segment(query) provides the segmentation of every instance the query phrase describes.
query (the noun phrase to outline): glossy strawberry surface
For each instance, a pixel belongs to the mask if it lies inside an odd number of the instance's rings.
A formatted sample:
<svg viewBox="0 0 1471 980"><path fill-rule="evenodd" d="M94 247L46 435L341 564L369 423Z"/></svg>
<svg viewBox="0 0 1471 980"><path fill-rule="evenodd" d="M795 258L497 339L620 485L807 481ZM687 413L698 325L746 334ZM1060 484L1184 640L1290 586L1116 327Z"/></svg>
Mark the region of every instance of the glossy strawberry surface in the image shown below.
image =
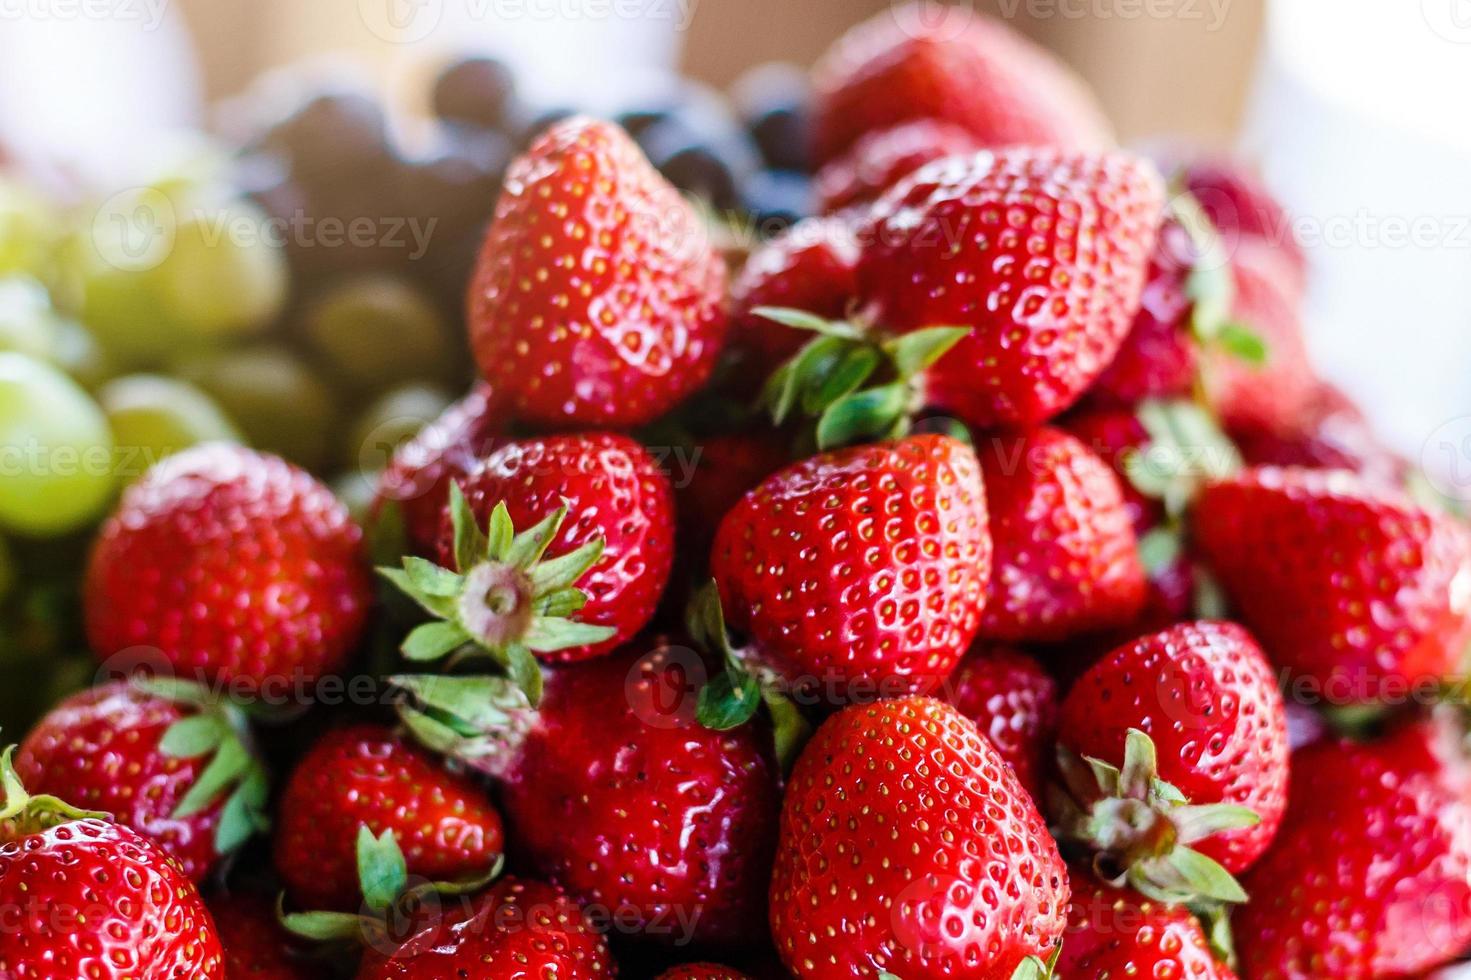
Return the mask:
<svg viewBox="0 0 1471 980"><path fill-rule="evenodd" d="M361 546L361 534L342 504L315 478L281 459L236 446L213 443L181 452L154 466L125 492L116 511L99 532L86 574L84 600L87 635L99 660L118 654L139 655L157 667L158 656L181 677L225 683L242 692L272 685L306 683L341 669L353 653L372 600L371 580Z"/></svg>
<svg viewBox="0 0 1471 980"><path fill-rule="evenodd" d="M469 342L484 378L506 396L517 417L544 425L629 426L651 421L698 388L707 377L725 336L725 267L693 207L652 167L628 135L610 123L576 117L554 125L511 165L469 288Z"/></svg>
<svg viewBox="0 0 1471 980"><path fill-rule="evenodd" d="M1074 437L1053 428L1042 428L1025 435L1000 435L981 441L978 448L990 510L995 556L980 635L1010 641L1052 641L1128 623L1139 613L1146 596L1145 576L1137 554L1137 543L1118 478L1112 469Z"/></svg>
<svg viewBox="0 0 1471 980"><path fill-rule="evenodd" d="M1039 424L1073 404L1112 361L1136 317L1164 201L1164 184L1150 164L1123 153L1081 154L1059 150L1017 147L936 161L909 175L876 203L860 235L865 247L858 268L859 295L868 316L883 329L902 333L931 326L967 326L972 330L926 372L924 393L929 403L976 427Z"/></svg>
<svg viewBox="0 0 1471 980"><path fill-rule="evenodd" d="M667 581L674 551L674 499L667 475L651 454L631 438L615 433L591 433L511 441L494 452L460 482L468 503L483 526L498 502L505 502L515 528L527 530L565 504L569 515L546 552L552 556L569 552L599 536L605 541L601 558L576 584L589 595L587 603L577 614L578 621L617 629L616 635L600 643L546 654L547 659L565 662L603 655L630 639L650 621ZM454 567L453 523L447 507L441 518L439 560L446 567Z"/></svg>
<svg viewBox="0 0 1471 980"><path fill-rule="evenodd" d="M100 980L225 980L223 956L214 923L201 897L180 867L159 848L127 827L94 819L69 822L37 833L0 836L0 898L8 919L0 949L0 975L18 980L56 980L85 977Z"/></svg>
<svg viewBox="0 0 1471 980"><path fill-rule="evenodd" d="M749 634L757 656L797 687L820 689L845 700L856 685L890 695L930 690L952 670L976 633L991 556L985 496L973 451L948 436L925 435L821 454L779 471L746 495L722 521L710 561L728 622Z"/></svg>
<svg viewBox="0 0 1471 980"><path fill-rule="evenodd" d="M376 837L391 831L404 855L409 875L422 881L471 881L489 872L502 852L504 839L501 817L483 790L467 776L450 772L439 759L378 725L358 725L329 732L304 756L284 788L279 804L273 861L293 901L304 910L356 910L361 902L356 847L360 827L366 827Z"/></svg>
<svg viewBox="0 0 1471 980"><path fill-rule="evenodd" d="M1159 777L1177 788L1194 805L1228 803L1247 807L1261 819L1255 826L1210 837L1192 846L1234 872L1243 871L1259 858L1275 836L1288 802L1289 756L1285 709L1274 671L1250 634L1235 623L1203 621L1181 624L1118 647L1095 664L1072 686L1061 708L1058 742L1078 755L1122 767L1128 730L1142 730L1155 744Z"/></svg>
<svg viewBox="0 0 1471 980"><path fill-rule="evenodd" d="M824 980L862 976L881 970L913 980L966 976L987 980L1008 980L1027 955L1048 958L1065 925L1069 892L1067 871L1039 813L1010 768L974 726L952 707L928 698L912 697L846 708L828 720L804 750L792 774L782 812L781 836L771 887L771 929L784 963L796 977Z"/></svg>
<svg viewBox="0 0 1471 980"><path fill-rule="evenodd" d="M1247 469L1237 476L1205 487L1194 508L1193 529L1197 550L1247 624L1276 663L1312 687L1308 693L1319 703L1339 705L1375 700L1386 694L1404 698L1408 684L1434 681L1456 671L1471 624L1471 537L1459 521L1418 507L1399 494L1381 489L1348 472L1267 467Z"/></svg>
<svg viewBox="0 0 1471 980"><path fill-rule="evenodd" d="M980 142L966 129L953 123L930 119L915 119L888 128L869 132L857 141L846 153L825 165L815 178L820 211L824 214L871 203L890 187L926 163L949 156L968 153L982 148Z"/></svg>
<svg viewBox="0 0 1471 980"><path fill-rule="evenodd" d="M897 5L850 30L830 48L814 69L814 141L818 162L829 161L867 133L915 118L939 119L961 126L988 147L1018 144L1053 145L1075 149L1104 147L1112 142L1110 127L1087 90L1071 72L1049 54L996 20L981 16L973 6Z"/></svg>

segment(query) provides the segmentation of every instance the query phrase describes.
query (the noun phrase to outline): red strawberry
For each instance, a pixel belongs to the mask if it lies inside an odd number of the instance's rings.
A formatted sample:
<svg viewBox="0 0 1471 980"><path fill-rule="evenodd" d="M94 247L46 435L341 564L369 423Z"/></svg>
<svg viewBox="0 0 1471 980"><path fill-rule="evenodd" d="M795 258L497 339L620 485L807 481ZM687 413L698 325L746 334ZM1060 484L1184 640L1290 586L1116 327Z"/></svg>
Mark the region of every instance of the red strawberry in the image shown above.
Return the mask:
<svg viewBox="0 0 1471 980"><path fill-rule="evenodd" d="M1255 175L1239 164L1227 160L1201 158L1164 165L1168 171L1177 172L1181 184L1200 204L1213 224L1224 235L1228 251L1233 252L1243 240L1252 240L1269 247L1279 255L1296 288L1300 292L1307 270L1306 257L1294 233L1291 217Z"/></svg>
<svg viewBox="0 0 1471 980"><path fill-rule="evenodd" d="M171 857L136 832L72 808L52 797L26 796L11 766L12 748L0 761L0 787L0 908L5 909L4 940L0 944L0 977L42 980L83 977L99 980L224 980L226 972L215 924L193 884Z"/></svg>
<svg viewBox="0 0 1471 980"><path fill-rule="evenodd" d="M1060 423L1060 427L1075 437L1113 469L1118 478L1125 505L1137 537L1141 536L1160 524L1166 518L1161 500L1142 493L1127 477L1127 461L1132 454L1149 448L1152 439L1138 413L1132 408L1105 408L1089 407L1070 415Z"/></svg>
<svg viewBox="0 0 1471 980"><path fill-rule="evenodd" d="M590 903L615 911L646 938L665 944L697 943L730 946L745 942L760 929L777 816L779 779L765 728L751 723L721 733L695 725L695 700L707 668L691 650L654 637L617 655L550 670L541 707L532 713L517 691L496 678L428 677L395 679L428 711L406 706L400 710L412 730L438 748L500 778L504 811L520 857L539 872Z"/></svg>
<svg viewBox="0 0 1471 980"><path fill-rule="evenodd" d="M1418 975L1457 958L1471 943L1471 787L1456 734L1428 721L1407 726L1369 745L1331 739L1312 744L1295 755L1291 805L1275 844L1244 881L1252 900L1232 918L1244 976L1257 980L1361 980Z"/></svg>
<svg viewBox="0 0 1471 980"><path fill-rule="evenodd" d="M510 442L495 451L461 481L464 495L478 523L488 520L497 504L504 502L514 527L528 528L566 506L569 516L550 542L553 553L571 552L599 539L603 542L601 556L576 581L588 597L578 616L581 622L602 627L612 635L600 642L544 653L544 659L565 662L603 655L630 639L650 621L665 586L674 550L674 498L667 476L647 450L629 437L610 432L537 438ZM447 507L440 520L439 557L442 566L453 567L455 560L454 517Z"/></svg>
<svg viewBox="0 0 1471 980"><path fill-rule="evenodd" d="M294 952L292 940L279 924L275 902L258 895L242 893L215 897L209 903L225 955L225 980L313 980L321 972Z"/></svg>
<svg viewBox="0 0 1471 980"><path fill-rule="evenodd" d="M969 654L946 683L947 699L989 739L999 755L1011 766L1023 788L1040 801L1043 777L1050 759L1044 758L1052 745L1057 722L1058 698L1057 684L1035 659L1012 648L980 645Z"/></svg>
<svg viewBox="0 0 1471 980"><path fill-rule="evenodd" d="M658 980L751 980L747 975L724 966L710 963L692 963L671 968L659 975Z"/></svg>
<svg viewBox="0 0 1471 980"><path fill-rule="evenodd" d="M820 213L828 214L852 207L870 204L896 183L923 165L945 157L970 153L982 148L981 142L965 128L942 120L915 119L891 127L866 133L844 154L824 166L815 178ZM823 312L811 306L799 306L817 313Z"/></svg>
<svg viewBox="0 0 1471 980"><path fill-rule="evenodd" d="M829 49L814 70L815 152L819 163L830 161L867 133L918 117L944 120L964 128L984 145L1034 144L1079 149L1101 148L1112 143L1109 125L1081 81L1052 56L995 20L978 16L972 8L917 4L887 10L848 32Z"/></svg>
<svg viewBox="0 0 1471 980"><path fill-rule="evenodd" d="M1349 469L1369 480L1390 487L1403 486L1406 463L1380 442L1360 410L1344 395L1332 386L1322 385L1305 414L1292 419L1285 426L1269 427L1247 421L1236 426L1230 434L1246 462L1252 465L1299 466L1323 469Z"/></svg>
<svg viewBox="0 0 1471 980"><path fill-rule="evenodd" d="M752 489L791 460L789 440L764 428L701 438L694 448L693 466L675 487L680 530L680 548L698 552L698 564L702 569L708 560L714 534L724 516Z"/></svg>
<svg viewBox="0 0 1471 980"><path fill-rule="evenodd" d="M469 329L472 348L484 378L505 394L519 418L546 425L632 426L653 420L700 387L709 375L725 333L725 265L711 247L694 209L657 173L623 130L609 123L576 117L548 129L510 168L469 289Z"/></svg>
<svg viewBox="0 0 1471 980"><path fill-rule="evenodd" d="M809 218L794 225L754 251L732 284L732 346L746 355L752 377L758 383L809 340L810 336L754 313L759 307L797 308L827 318L843 318L856 292L855 270L859 253L850 224L839 218Z"/></svg>
<svg viewBox="0 0 1471 980"><path fill-rule="evenodd" d="M729 623L751 635L754 658L800 688L819 687L841 700L860 693L892 695L932 689L951 671L974 637L984 601L984 587L990 567L991 543L986 528L986 500L974 454L966 445L943 435L925 435L818 455L776 473L744 497L721 523L710 562Z"/></svg>
<svg viewBox="0 0 1471 980"><path fill-rule="evenodd" d="M1237 980L1234 972L1214 955L1200 923L1187 908L1151 900L1131 890L1106 885L1086 869L1075 866L1070 869L1072 893L1067 930L1053 975L1058 980L1123 980L1127 978L1169 978L1173 980Z"/></svg>
<svg viewBox="0 0 1471 980"><path fill-rule="evenodd" d="M605 937L597 933L585 912L556 887L535 881L505 878L470 902L468 910L459 903L452 904L441 919L429 925L391 953L369 950L358 976L360 980L440 980L453 977L516 978L554 978L558 980L607 980L617 974Z"/></svg>
<svg viewBox="0 0 1471 980"><path fill-rule="evenodd" d="M87 633L95 654L104 659L136 647L154 648L178 674L252 691L264 683L307 683L344 667L361 633L372 598L371 583L361 550L361 535L342 504L314 477L278 458L222 443L189 448L156 464L125 492L117 510L102 528L87 570L84 597Z"/></svg>
<svg viewBox="0 0 1471 980"><path fill-rule="evenodd" d="M1084 837L1130 869L1130 879L1154 874L1137 862L1175 859L1176 838L1235 874L1247 868L1267 850L1287 805L1289 766L1285 710L1272 668L1248 632L1233 623L1202 621L1182 624L1118 647L1093 666L1073 685L1062 705L1058 743L1073 754L1124 769L1130 733L1142 732L1153 744L1155 770L1151 776L1171 784L1192 806L1181 810L1175 800L1151 807L1147 801L1130 802L1122 776L1116 798L1104 788L1105 802L1077 801L1091 807ZM1257 818L1247 827L1194 839L1186 832L1203 807L1225 804L1247 808Z"/></svg>
<svg viewBox="0 0 1471 980"><path fill-rule="evenodd" d="M404 856L408 875L431 880L457 881L474 879L492 869L501 853L504 841L501 818L484 793L469 778L451 773L431 755L378 726L359 725L330 732L302 758L281 797L273 863L295 902L310 909L356 910L361 901L357 845L363 827L376 839L390 833Z"/></svg>
<svg viewBox="0 0 1471 980"><path fill-rule="evenodd" d="M1419 508L1399 494L1379 489L1348 472L1266 467L1253 469L1206 487L1196 502L1193 518L1195 548L1276 663L1318 689L1312 693L1340 704L1374 701L1386 694L1403 698L1405 685L1436 680L1454 673L1471 629L1471 535L1457 520Z"/></svg>
<svg viewBox="0 0 1471 980"><path fill-rule="evenodd" d="M1119 481L1109 467L1075 438L1057 429L1043 428L1026 435L995 437L980 453L996 551L980 635L1006 641L1051 641L1129 623L1138 613L1145 599L1145 578Z"/></svg>
<svg viewBox="0 0 1471 980"><path fill-rule="evenodd" d="M505 423L491 387L479 383L469 394L454 404L397 450L381 476L374 504L375 518L388 502L396 502L402 513L410 553L426 557L434 554L437 544L441 517L447 502L449 483L463 477L494 448Z"/></svg>
<svg viewBox="0 0 1471 980"><path fill-rule="evenodd" d="M797 761L783 806L780 839L771 887L771 930L784 963L797 977L836 980L886 971L910 980L963 976L986 980L1008 980L1028 956L1047 960L1063 932L1069 894L1066 869L1032 801L990 743L954 708L929 698L912 697L844 709L824 723Z"/></svg>
<svg viewBox="0 0 1471 980"><path fill-rule="evenodd" d="M67 798L91 809L105 812L167 851L191 879L198 881L265 824L263 812L268 788L264 769L248 753L249 733L243 719L229 709L210 703L205 691L175 684L151 694L127 681L116 681L76 694L49 712L22 742L15 762L18 773L34 791Z"/></svg>
<svg viewBox="0 0 1471 980"><path fill-rule="evenodd" d="M1014 148L939 161L925 166L889 191L876 205L861 235L865 245L858 269L859 296L866 303L865 316L884 329L902 333L938 325L963 325L971 330L929 369L922 382L926 401L976 427L1037 424L1074 403L1114 358L1136 315L1164 201L1163 183L1149 164L1125 154L1081 155L1050 149Z"/></svg>

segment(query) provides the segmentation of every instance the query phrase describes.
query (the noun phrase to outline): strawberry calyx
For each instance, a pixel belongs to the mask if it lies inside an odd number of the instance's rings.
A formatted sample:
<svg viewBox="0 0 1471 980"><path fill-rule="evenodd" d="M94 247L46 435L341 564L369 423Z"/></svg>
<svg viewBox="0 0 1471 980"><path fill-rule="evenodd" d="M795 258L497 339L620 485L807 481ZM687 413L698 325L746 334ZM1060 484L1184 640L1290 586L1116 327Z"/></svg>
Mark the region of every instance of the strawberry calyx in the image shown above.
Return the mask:
<svg viewBox="0 0 1471 980"><path fill-rule="evenodd" d="M454 882L413 882L408 874L407 863L394 833L390 829L375 837L367 825L360 825L355 845L359 885L363 898L363 909L358 913L325 911L286 912L284 892L278 899L278 919L284 929L298 937L318 943L358 942L370 947L400 941L418 932L417 926L434 913L437 898L467 895L481 891L499 876L504 866L504 855L500 855L485 874Z"/></svg>
<svg viewBox="0 0 1471 980"><path fill-rule="evenodd" d="M588 595L575 584L600 559L605 544L600 536L558 557L543 560L546 550L569 514L565 503L533 527L517 533L504 500L496 505L484 530L480 528L459 484L452 483L449 492L455 568L444 568L416 556L403 557L401 569L380 568L378 572L435 618L411 630L401 646L404 657L416 663L439 661L453 654L488 654L520 686L533 706L541 700L542 674L535 655L603 642L616 634L615 628L580 622L570 618L588 602Z"/></svg>
<svg viewBox="0 0 1471 980"><path fill-rule="evenodd" d="M1245 902L1248 896L1222 865L1190 846L1216 834L1256 826L1261 818L1248 808L1232 804L1192 805L1177 787L1159 778L1155 745L1146 733L1131 728L1127 735L1122 769L1096 758L1081 758L1064 747L1058 751L1058 764L1064 785L1052 788L1051 799L1058 839L1085 848L1093 854L1093 868L1102 880L1119 887L1128 886L1146 896L1168 904Z"/></svg>
<svg viewBox="0 0 1471 980"><path fill-rule="evenodd" d="M516 765L523 742L540 718L521 687L507 678L491 676L402 675L388 678L388 685L404 695L395 705L399 717L414 739L433 751L456 760L477 771L501 779Z"/></svg>
<svg viewBox="0 0 1471 980"><path fill-rule="evenodd" d="M69 823L85 819L112 820L112 815L104 812L83 810L72 806L56 797L47 795L32 796L25 789L14 767L13 758L17 747L11 744L0 756L0 824L0 843L7 843Z"/></svg>
<svg viewBox="0 0 1471 980"><path fill-rule="evenodd" d="M1239 452L1208 411L1191 401L1148 399L1139 404L1135 413L1149 440L1144 446L1127 452L1122 460L1124 474L1132 486L1144 496L1161 501L1170 522L1178 522L1204 483L1229 477L1241 468L1242 462Z"/></svg>
<svg viewBox="0 0 1471 980"><path fill-rule="evenodd" d="M923 408L922 374L971 331L967 326L935 326L891 336L856 315L842 320L827 319L801 310L759 306L752 313L792 328L810 331L817 335L769 377L759 399L778 427L784 425L795 409L816 420L815 443L822 451L862 441L901 437L908 431L913 416Z"/></svg>
<svg viewBox="0 0 1471 980"><path fill-rule="evenodd" d="M159 744L160 751L172 759L210 759L170 816L181 821L205 811L224 798L214 838L215 852L222 856L233 853L254 835L268 830L269 775L256 752L245 710L220 698L196 682L173 678L137 678L131 683L144 693L193 709L192 713L170 725Z"/></svg>
<svg viewBox="0 0 1471 980"><path fill-rule="evenodd" d="M775 670L763 664L753 650L736 644L727 629L716 582L711 580L694 594L686 611L686 628L692 640L709 652L720 656L724 669L710 678L699 694L696 719L705 729L727 731L748 723L763 705L771 717L777 759L784 772L788 771L812 733L812 728L797 706L783 691L780 677Z"/></svg>
<svg viewBox="0 0 1471 980"><path fill-rule="evenodd" d="M1236 291L1225 246L1211 219L1189 191L1180 190L1172 196L1168 206L1171 214L1190 238L1194 256L1185 284L1185 294L1192 302L1189 326L1193 338L1202 348L1218 347L1240 360L1257 365L1265 363L1268 354L1264 339L1247 325L1229 319Z"/></svg>

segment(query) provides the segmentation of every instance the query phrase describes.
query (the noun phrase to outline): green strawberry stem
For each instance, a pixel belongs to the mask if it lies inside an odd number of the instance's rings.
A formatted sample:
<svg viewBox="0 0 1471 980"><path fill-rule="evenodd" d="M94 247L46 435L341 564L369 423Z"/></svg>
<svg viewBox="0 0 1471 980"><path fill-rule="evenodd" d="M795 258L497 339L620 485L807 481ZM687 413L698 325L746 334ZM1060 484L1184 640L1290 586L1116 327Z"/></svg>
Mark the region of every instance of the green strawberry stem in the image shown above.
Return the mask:
<svg viewBox="0 0 1471 980"><path fill-rule="evenodd" d="M936 326L889 337L860 320L828 320L800 310L760 306L754 313L786 326L818 334L769 378L759 399L779 428L798 408L803 416L816 419L814 438L817 449L826 450L862 441L903 436L908 430L912 416L923 408L922 374L971 331L968 327Z"/></svg>
<svg viewBox="0 0 1471 980"><path fill-rule="evenodd" d="M1193 195L1182 190L1175 193L1168 205L1171 213L1192 240L1196 257L1185 283L1186 294L1192 301L1190 329L1197 343L1203 347L1216 347L1249 364L1260 366L1266 362L1268 353L1264 339L1249 327L1229 319L1235 295L1235 285L1231 274L1228 254L1217 229Z"/></svg>
<svg viewBox="0 0 1471 980"><path fill-rule="evenodd" d="M1132 728L1127 735L1122 769L1094 758L1080 758L1064 748L1059 750L1058 765L1065 786L1053 789L1052 800L1058 839L1083 847L1094 855L1093 864L1100 877L1119 886L1128 885L1144 895L1171 904L1204 901L1222 903L1242 903L1248 898L1234 878L1218 863L1190 846L1216 834L1254 826L1261 820L1251 809L1231 804L1192 805L1177 788L1159 778L1154 744L1146 733Z"/></svg>
<svg viewBox="0 0 1471 980"><path fill-rule="evenodd" d="M764 704L772 721L777 761L788 772L812 732L811 727L796 704L782 692L779 675L761 663L751 650L735 646L726 627L717 586L712 579L694 595L686 613L687 629L692 639L708 651L721 655L725 670L710 679L700 693L696 719L705 728L720 731L730 730L748 722Z"/></svg>
<svg viewBox="0 0 1471 980"><path fill-rule="evenodd" d="M447 569L417 557L404 557L401 569L379 568L380 573L435 618L409 632L401 648L406 659L418 663L437 661L468 649L490 656L520 686L533 706L541 700L542 674L534 654L547 653L603 642L616 634L616 629L579 622L569 617L584 607L589 596L574 585L602 556L604 541L599 537L561 556L544 560L545 552L567 517L566 503L524 533L516 533L504 501L497 504L484 531L479 527L459 485L450 484L450 510L454 532L455 569Z"/></svg>
<svg viewBox="0 0 1471 980"><path fill-rule="evenodd" d="M1161 501L1170 520L1177 523L1204 483L1228 477L1240 469L1242 463L1239 452L1208 411L1189 401L1147 399L1137 407L1136 416L1148 437L1148 444L1124 456L1123 465L1126 478L1142 495Z"/></svg>
<svg viewBox="0 0 1471 980"><path fill-rule="evenodd" d="M0 788L3 792L3 802L0 806L0 843L8 843L71 822L87 819L112 820L111 814L76 808L51 795L32 796L27 793L13 765L13 758L16 748L13 744L0 757Z"/></svg>
<svg viewBox="0 0 1471 980"><path fill-rule="evenodd" d="M402 675L388 678L389 685L404 695L396 704L397 713L412 736L427 748L454 759L479 772L500 779L516 764L526 736L538 721L538 712L530 703L523 689L507 678L488 676Z"/></svg>

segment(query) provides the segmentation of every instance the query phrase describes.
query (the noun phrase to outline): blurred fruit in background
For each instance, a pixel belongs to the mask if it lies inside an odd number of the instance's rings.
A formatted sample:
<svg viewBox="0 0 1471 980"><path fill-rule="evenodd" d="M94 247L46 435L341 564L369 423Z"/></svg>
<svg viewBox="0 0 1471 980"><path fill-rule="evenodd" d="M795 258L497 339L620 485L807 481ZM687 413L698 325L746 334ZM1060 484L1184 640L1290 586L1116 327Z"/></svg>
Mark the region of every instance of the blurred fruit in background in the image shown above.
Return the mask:
<svg viewBox="0 0 1471 980"><path fill-rule="evenodd" d="M198 444L213 441L243 441L239 431L212 400L193 385L167 376L139 374L110 380L96 394L113 434L115 471L121 481L130 482L140 476L147 467L169 455Z"/></svg>

